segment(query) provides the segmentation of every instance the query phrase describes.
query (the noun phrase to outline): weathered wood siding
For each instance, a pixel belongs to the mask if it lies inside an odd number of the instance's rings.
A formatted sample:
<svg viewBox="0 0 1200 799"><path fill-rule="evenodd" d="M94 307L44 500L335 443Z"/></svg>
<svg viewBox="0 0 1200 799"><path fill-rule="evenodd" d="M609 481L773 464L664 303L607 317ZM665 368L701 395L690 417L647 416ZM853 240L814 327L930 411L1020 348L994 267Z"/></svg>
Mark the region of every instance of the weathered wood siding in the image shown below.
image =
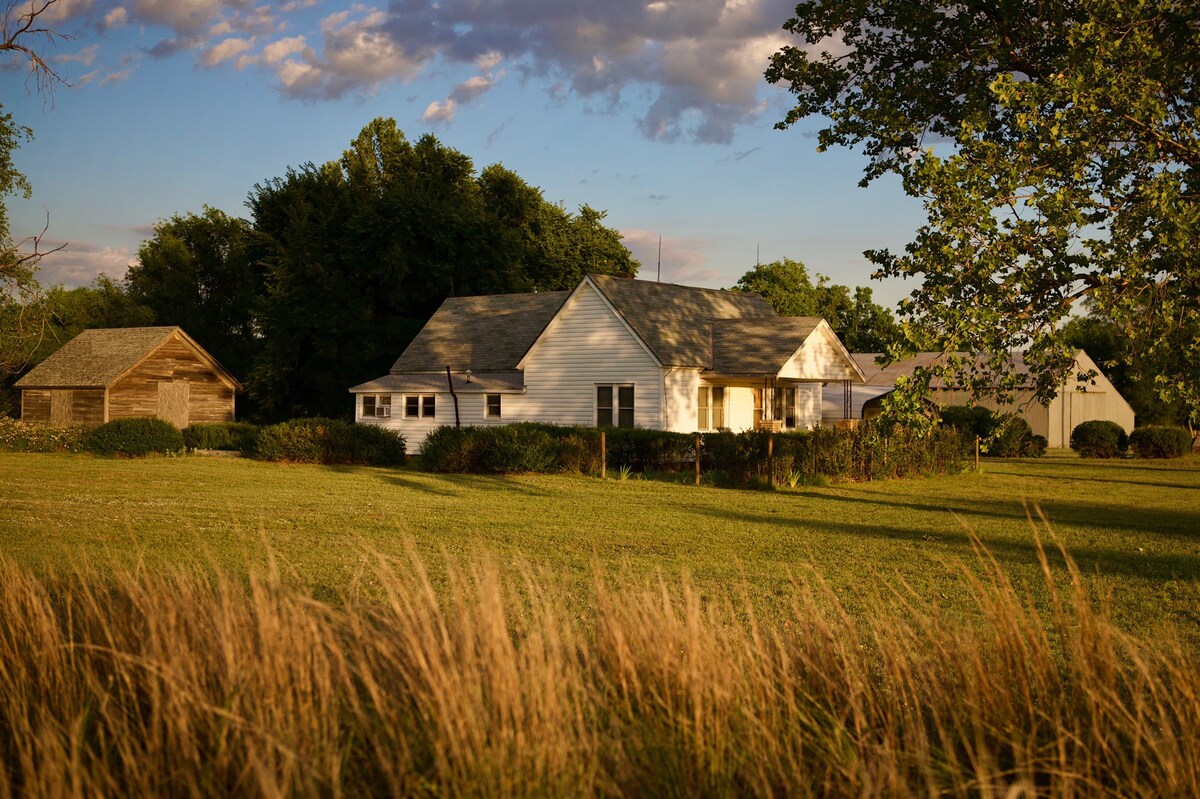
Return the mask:
<svg viewBox="0 0 1200 799"><path fill-rule="evenodd" d="M590 284L583 284L566 303L526 359L524 376L527 393L514 398L515 417L520 419L589 426L596 424L596 384L634 384L634 422L637 427L661 429L663 425L662 393L663 371L633 334Z"/></svg>
<svg viewBox="0 0 1200 799"><path fill-rule="evenodd" d="M159 383L189 382L187 423L232 421L234 417L234 393L188 346L178 339L172 339L162 346L132 371L114 384L109 391L109 419L157 415L159 411Z"/></svg>
<svg viewBox="0 0 1200 799"><path fill-rule="evenodd" d="M50 391L46 389L23 389L22 394L22 410L21 417L23 421L38 422L50 422L51 406Z"/></svg>

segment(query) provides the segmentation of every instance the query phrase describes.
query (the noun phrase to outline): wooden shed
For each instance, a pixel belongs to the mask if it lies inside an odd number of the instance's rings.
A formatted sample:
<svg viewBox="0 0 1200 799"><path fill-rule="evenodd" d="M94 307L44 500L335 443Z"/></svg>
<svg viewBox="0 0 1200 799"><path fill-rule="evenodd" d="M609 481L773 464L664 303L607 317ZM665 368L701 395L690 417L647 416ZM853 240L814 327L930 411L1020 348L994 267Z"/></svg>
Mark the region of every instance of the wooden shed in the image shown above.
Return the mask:
<svg viewBox="0 0 1200 799"><path fill-rule="evenodd" d="M183 428L191 423L233 421L235 414L235 393L242 388L236 379L179 327L95 329L83 331L15 383L21 391L22 420L56 424L83 423L101 424L117 418L156 416Z"/></svg>

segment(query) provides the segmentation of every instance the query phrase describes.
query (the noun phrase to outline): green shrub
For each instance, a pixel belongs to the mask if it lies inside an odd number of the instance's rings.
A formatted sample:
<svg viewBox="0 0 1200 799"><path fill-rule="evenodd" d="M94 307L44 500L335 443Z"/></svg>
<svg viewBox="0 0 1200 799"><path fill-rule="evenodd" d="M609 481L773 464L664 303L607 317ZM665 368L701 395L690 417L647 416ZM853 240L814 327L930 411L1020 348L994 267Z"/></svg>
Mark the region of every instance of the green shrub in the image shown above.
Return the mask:
<svg viewBox="0 0 1200 799"><path fill-rule="evenodd" d="M996 457L1027 457L1034 456L1033 430L1024 418L1011 414L998 416L999 425L991 440L988 444L987 454Z"/></svg>
<svg viewBox="0 0 1200 799"><path fill-rule="evenodd" d="M85 450L84 439L91 428L86 425L55 426L42 423L31 423L0 416L0 449L28 452L81 452Z"/></svg>
<svg viewBox="0 0 1200 799"><path fill-rule="evenodd" d="M476 433L477 427L456 427L445 425L432 430L426 437L421 448L421 466L429 471L457 473L470 473L479 471L480 441Z"/></svg>
<svg viewBox="0 0 1200 799"><path fill-rule="evenodd" d="M1048 446L1048 440L1045 436L1034 434L1030 439L1028 443L1028 452L1024 457L1043 457Z"/></svg>
<svg viewBox="0 0 1200 799"><path fill-rule="evenodd" d="M939 408L940 417L943 424L984 440L990 439L995 434L1001 423L1001 419L990 409L980 406L952 405Z"/></svg>
<svg viewBox="0 0 1200 799"><path fill-rule="evenodd" d="M1079 424L1073 429L1070 439L1070 447L1085 458L1112 458L1124 455L1128 447L1128 437L1121 426L1113 422L1105 420L1094 420Z"/></svg>
<svg viewBox="0 0 1200 799"><path fill-rule="evenodd" d="M154 417L135 417L112 420L89 431L84 440L86 449L96 454L107 455L121 455L137 457L153 454L176 454L185 451L184 440L181 431L171 423Z"/></svg>
<svg viewBox="0 0 1200 799"><path fill-rule="evenodd" d="M628 465L635 472L656 471L678 471L694 463L695 435L639 428L609 428L605 430L608 466Z"/></svg>
<svg viewBox="0 0 1200 799"><path fill-rule="evenodd" d="M221 423L199 423L191 425L183 431L185 445L190 450L206 450L239 451L251 455L260 429L257 425L241 422L223 422Z"/></svg>
<svg viewBox="0 0 1200 799"><path fill-rule="evenodd" d="M1192 436L1186 429L1174 426L1146 426L1135 429L1129 437L1129 445L1135 456L1141 458L1170 458L1179 457L1187 453L1192 448Z"/></svg>
<svg viewBox="0 0 1200 799"><path fill-rule="evenodd" d="M478 459L479 471L487 473L542 472L557 471L560 467L558 456L559 447L554 438L539 425L519 424L482 426L475 429L480 441L480 453Z"/></svg>
<svg viewBox="0 0 1200 799"><path fill-rule="evenodd" d="M373 425L359 425L340 420L324 418L304 418L290 421L262 428L255 443L254 456L261 460L291 463L300 463L393 466L402 464L406 458L404 437L388 429Z"/></svg>

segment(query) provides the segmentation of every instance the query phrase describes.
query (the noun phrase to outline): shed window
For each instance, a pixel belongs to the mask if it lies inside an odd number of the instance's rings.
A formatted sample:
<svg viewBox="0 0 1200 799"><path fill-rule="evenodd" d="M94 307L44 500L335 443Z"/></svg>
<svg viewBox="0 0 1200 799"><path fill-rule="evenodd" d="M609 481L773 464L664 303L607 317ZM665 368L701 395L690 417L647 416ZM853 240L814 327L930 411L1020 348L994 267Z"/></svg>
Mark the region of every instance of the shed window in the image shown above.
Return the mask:
<svg viewBox="0 0 1200 799"><path fill-rule="evenodd" d="M485 400L485 415L490 418L498 418L502 416L502 403L500 394L487 394Z"/></svg>
<svg viewBox="0 0 1200 799"><path fill-rule="evenodd" d="M362 418L387 418L391 416L391 395L363 395L362 400Z"/></svg>
<svg viewBox="0 0 1200 799"><path fill-rule="evenodd" d="M610 385L596 385L596 420L597 426L603 427L607 426L634 427L634 388L633 384L623 385Z"/></svg>
<svg viewBox="0 0 1200 799"><path fill-rule="evenodd" d="M698 388L698 419L697 430L719 430L726 427L725 416L725 388L721 386L705 387Z"/></svg>

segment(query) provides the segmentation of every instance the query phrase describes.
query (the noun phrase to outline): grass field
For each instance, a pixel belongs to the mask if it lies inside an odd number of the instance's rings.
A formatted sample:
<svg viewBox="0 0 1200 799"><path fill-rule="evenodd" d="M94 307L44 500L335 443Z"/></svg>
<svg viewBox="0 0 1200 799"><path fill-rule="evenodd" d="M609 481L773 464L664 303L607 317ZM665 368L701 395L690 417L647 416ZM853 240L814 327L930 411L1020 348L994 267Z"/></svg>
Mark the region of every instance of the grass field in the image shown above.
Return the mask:
<svg viewBox="0 0 1200 799"><path fill-rule="evenodd" d="M1088 462L1063 453L1029 461L984 461L983 473L764 492L563 476L446 476L409 470L275 465L240 459L200 458L121 460L88 456L0 453L0 551L20 566L68 568L82 558L129 564L205 562L237 575L265 566L268 550L278 555L287 580L321 596L338 596L354 581L372 552L401 553L411 547L435 566L443 556L485 555L503 566L519 561L581 587L590 583L595 568L635 575L691 576L702 590L736 586L766 606L789 593L790 582L811 567L851 604L883 583L908 585L921 596L943 600L949 609L966 604L959 564L975 562L969 530L976 534L1018 584L1036 592L1041 581L1026 506L1036 504L1048 516L1056 536L1086 572L1111 591L1116 621L1138 629L1173 622L1190 638L1200 636L1197 580L1200 576L1200 460Z"/></svg>
<svg viewBox="0 0 1200 799"><path fill-rule="evenodd" d="M1087 463L1066 456L986 463L984 473L766 493L557 476L469 477L362 468L284 467L243 460L194 458L135 460L0 454L0 796L464 796L1061 797L1066 798L1200 796L1200 608L1199 461ZM1079 566L1039 547L1025 508L1041 507ZM994 557L972 551L972 532Z"/></svg>

